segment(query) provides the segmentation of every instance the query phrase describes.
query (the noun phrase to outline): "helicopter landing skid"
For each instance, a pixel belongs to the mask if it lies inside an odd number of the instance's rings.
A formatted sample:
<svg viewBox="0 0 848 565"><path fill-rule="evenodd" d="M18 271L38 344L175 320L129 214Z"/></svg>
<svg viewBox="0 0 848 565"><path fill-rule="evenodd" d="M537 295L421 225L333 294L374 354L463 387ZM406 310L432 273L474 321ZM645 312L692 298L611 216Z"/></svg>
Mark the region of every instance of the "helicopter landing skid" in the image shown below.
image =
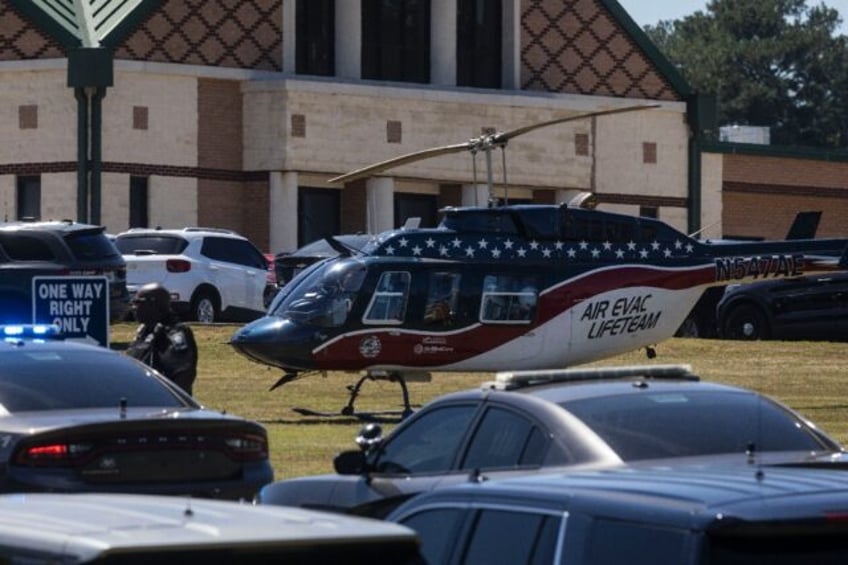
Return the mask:
<svg viewBox="0 0 848 565"><path fill-rule="evenodd" d="M386 416L399 416L401 420L412 414L413 410L410 403L408 389L405 378L401 373L384 373L368 373L361 377L354 385L348 386L350 394L348 402L338 413L332 413L316 411L304 408L294 408L294 411L302 415L323 417L336 416L350 416L367 421L373 421ZM369 380L383 380L391 382L396 382L401 386L404 408L400 411L356 412L354 405L364 383Z"/></svg>

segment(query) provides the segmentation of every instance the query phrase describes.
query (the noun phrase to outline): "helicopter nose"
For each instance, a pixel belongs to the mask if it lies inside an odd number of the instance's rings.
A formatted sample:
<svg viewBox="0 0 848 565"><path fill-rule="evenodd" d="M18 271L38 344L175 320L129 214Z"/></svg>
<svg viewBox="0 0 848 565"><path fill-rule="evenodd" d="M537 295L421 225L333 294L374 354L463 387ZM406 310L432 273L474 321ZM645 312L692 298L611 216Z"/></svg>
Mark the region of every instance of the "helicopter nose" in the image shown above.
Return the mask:
<svg viewBox="0 0 848 565"><path fill-rule="evenodd" d="M250 323L237 330L230 339L229 343L237 352L254 361L288 370L308 370L314 368L314 361L310 336L312 332L288 320L270 316L266 316Z"/></svg>

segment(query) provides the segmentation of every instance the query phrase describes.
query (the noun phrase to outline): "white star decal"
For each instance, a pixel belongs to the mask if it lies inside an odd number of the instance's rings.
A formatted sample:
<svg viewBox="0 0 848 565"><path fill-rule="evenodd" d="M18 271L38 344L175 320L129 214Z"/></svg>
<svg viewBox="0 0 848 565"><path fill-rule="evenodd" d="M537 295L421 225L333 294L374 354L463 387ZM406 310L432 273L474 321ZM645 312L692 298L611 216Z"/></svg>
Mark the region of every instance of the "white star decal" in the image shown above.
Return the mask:
<svg viewBox="0 0 848 565"><path fill-rule="evenodd" d="M455 238L452 243L454 248L460 248L462 244L462 242L459 238Z"/></svg>
<svg viewBox="0 0 848 565"><path fill-rule="evenodd" d="M434 248L436 242L435 241L432 237L430 238L428 238L425 243L426 243L427 248Z"/></svg>
<svg viewBox="0 0 848 565"><path fill-rule="evenodd" d="M575 258L577 253L573 248L569 248L567 251L567 256L570 258Z"/></svg>
<svg viewBox="0 0 848 565"><path fill-rule="evenodd" d="M496 259L500 258L501 252L499 249L495 248L490 252L492 253L492 257Z"/></svg>
<svg viewBox="0 0 848 565"><path fill-rule="evenodd" d="M420 256L422 252L422 248L420 246L416 245L416 246L412 248L413 255L418 256Z"/></svg>
<svg viewBox="0 0 848 565"><path fill-rule="evenodd" d="M559 251L563 249L564 245L564 243L560 241L558 241L555 243L555 247L557 251Z"/></svg>
<svg viewBox="0 0 848 565"><path fill-rule="evenodd" d="M474 257L475 250L470 246L466 248L465 253L467 257Z"/></svg>
<svg viewBox="0 0 848 565"><path fill-rule="evenodd" d="M536 240L530 242L530 248L535 251L536 250L538 249L539 245L539 244Z"/></svg>
<svg viewBox="0 0 848 565"><path fill-rule="evenodd" d="M676 250L680 250L681 249L683 245L681 241L676 239L674 245Z"/></svg>
<svg viewBox="0 0 848 565"><path fill-rule="evenodd" d="M444 246L440 246L439 251L440 256L448 256L448 249L443 245Z"/></svg>
<svg viewBox="0 0 848 565"><path fill-rule="evenodd" d="M664 254L665 258L670 258L672 255L672 250L668 248L667 247L664 251Z"/></svg>
<svg viewBox="0 0 848 565"><path fill-rule="evenodd" d="M400 247L406 247L408 244L408 240L405 238L401 238L399 241Z"/></svg>
<svg viewBox="0 0 848 565"><path fill-rule="evenodd" d="M504 244L505 249L510 250L513 248L514 243L510 240L509 239L505 241Z"/></svg>
<svg viewBox="0 0 848 565"><path fill-rule="evenodd" d="M692 253L694 248L694 246L690 243L691 244L687 244L685 248L687 252L688 253Z"/></svg>
<svg viewBox="0 0 848 565"><path fill-rule="evenodd" d="M390 246L386 247L386 253L389 255L393 255L395 251L394 247L393 246Z"/></svg>
<svg viewBox="0 0 848 565"><path fill-rule="evenodd" d="M625 254L624 250L620 249L616 250L615 254L617 259L623 259Z"/></svg>
<svg viewBox="0 0 848 565"><path fill-rule="evenodd" d="M587 250L588 248L588 243L585 241L581 241L579 245L580 250Z"/></svg>
<svg viewBox="0 0 848 565"><path fill-rule="evenodd" d="M660 243L656 241L654 241L651 245L653 251L658 251L660 248Z"/></svg>
<svg viewBox="0 0 848 565"><path fill-rule="evenodd" d="M639 254L642 259L647 259L649 255L649 254L648 250L644 249L640 251Z"/></svg>
<svg viewBox="0 0 848 565"><path fill-rule="evenodd" d="M637 246L635 242L631 241L627 244L628 251L635 251Z"/></svg>
<svg viewBox="0 0 848 565"><path fill-rule="evenodd" d="M603 247L605 251L609 251L612 249L612 245L609 241L603 243Z"/></svg>
<svg viewBox="0 0 848 565"><path fill-rule="evenodd" d="M544 248L542 251L543 257L547 258L551 258L552 254L552 250L548 248Z"/></svg>
<svg viewBox="0 0 848 565"><path fill-rule="evenodd" d="M518 256L522 258L526 257L526 255L527 251L523 248L519 248L517 251Z"/></svg>
<svg viewBox="0 0 848 565"><path fill-rule="evenodd" d="M481 249L485 249L488 247L488 243L485 239L481 239L478 243L479 248Z"/></svg>
<svg viewBox="0 0 848 565"><path fill-rule="evenodd" d="M600 255L600 250L596 248L591 249L591 253L592 257L597 259Z"/></svg>

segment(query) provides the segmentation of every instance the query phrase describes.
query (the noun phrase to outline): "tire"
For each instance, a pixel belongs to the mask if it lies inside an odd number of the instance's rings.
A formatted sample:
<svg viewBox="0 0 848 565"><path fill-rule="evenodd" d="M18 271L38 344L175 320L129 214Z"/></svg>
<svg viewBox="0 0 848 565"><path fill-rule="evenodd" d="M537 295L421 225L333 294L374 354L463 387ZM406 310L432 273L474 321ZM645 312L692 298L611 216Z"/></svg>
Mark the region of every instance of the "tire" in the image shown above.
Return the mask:
<svg viewBox="0 0 848 565"><path fill-rule="evenodd" d="M688 316L682 323L675 334L675 337L696 338L702 337L699 322L697 318L693 316Z"/></svg>
<svg viewBox="0 0 848 565"><path fill-rule="evenodd" d="M723 334L725 338L737 340L757 340L768 339L771 333L768 320L761 309L751 304L742 304L732 309L725 319L723 326Z"/></svg>
<svg viewBox="0 0 848 565"><path fill-rule="evenodd" d="M189 316L191 320L203 323L211 323L220 321L220 310L219 301L216 295L210 290L199 290L194 295L191 302Z"/></svg>

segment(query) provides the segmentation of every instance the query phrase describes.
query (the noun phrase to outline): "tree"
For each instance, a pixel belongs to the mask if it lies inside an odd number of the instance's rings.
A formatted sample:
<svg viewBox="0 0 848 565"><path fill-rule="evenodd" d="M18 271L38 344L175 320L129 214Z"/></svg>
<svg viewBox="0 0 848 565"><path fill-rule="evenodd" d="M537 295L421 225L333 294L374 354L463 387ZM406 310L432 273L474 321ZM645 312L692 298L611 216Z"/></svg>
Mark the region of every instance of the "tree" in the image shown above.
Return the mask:
<svg viewBox="0 0 848 565"><path fill-rule="evenodd" d="M841 20L837 11L822 5L808 7L805 0L711 0L704 10L679 20L659 22L656 26L647 26L645 31L658 47L679 69L695 91L717 95L719 124L770 126L772 143L824 147L848 147L848 44L845 36L835 35Z"/></svg>

